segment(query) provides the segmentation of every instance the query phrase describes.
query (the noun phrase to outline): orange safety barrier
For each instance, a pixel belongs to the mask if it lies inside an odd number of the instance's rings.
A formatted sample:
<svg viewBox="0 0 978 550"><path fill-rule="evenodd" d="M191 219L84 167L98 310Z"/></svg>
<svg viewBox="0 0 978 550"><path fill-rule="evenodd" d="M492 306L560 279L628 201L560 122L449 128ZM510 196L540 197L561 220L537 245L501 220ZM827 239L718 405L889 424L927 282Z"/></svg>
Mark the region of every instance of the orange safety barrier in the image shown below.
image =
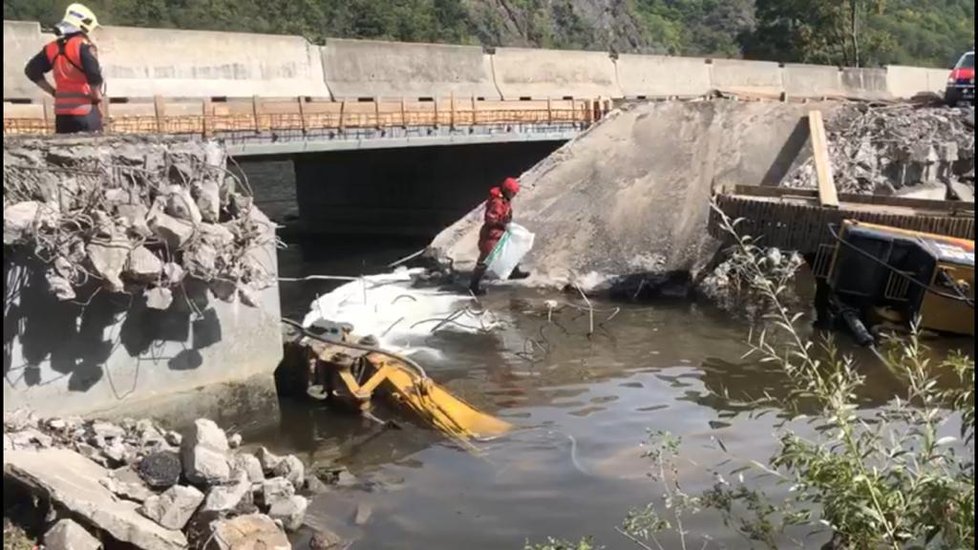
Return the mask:
<svg viewBox="0 0 978 550"><path fill-rule="evenodd" d="M259 98L213 102L207 99L193 103L166 100L158 97L151 103L112 103L105 127L107 133L140 134L193 134L206 135L247 132L257 133L290 130L306 132L327 130L408 128L413 127L451 127L529 125L574 125L584 128L604 116L611 107L610 100L494 101L484 106L472 99L461 106L454 100L405 103L312 101L304 98L292 100L263 100ZM47 105L15 105L16 109L4 108L4 135L54 133L54 124Z"/></svg>

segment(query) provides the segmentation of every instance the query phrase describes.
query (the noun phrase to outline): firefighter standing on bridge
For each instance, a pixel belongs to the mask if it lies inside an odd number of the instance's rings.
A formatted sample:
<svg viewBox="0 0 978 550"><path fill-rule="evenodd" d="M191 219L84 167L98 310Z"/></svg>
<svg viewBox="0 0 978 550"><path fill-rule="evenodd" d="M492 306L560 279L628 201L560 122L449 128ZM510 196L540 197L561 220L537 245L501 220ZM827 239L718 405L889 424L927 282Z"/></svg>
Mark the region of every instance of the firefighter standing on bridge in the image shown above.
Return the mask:
<svg viewBox="0 0 978 550"><path fill-rule="evenodd" d="M508 177L497 187L493 187L490 191L490 195L485 205L484 222L480 230L478 243L479 255L476 266L471 278L469 290L477 296L486 293L481 286L481 281L487 270L486 260L506 231L506 227L512 220L512 208L511 201L519 191L519 182L514 178ZM522 271L518 265L510 273L509 279L520 279L528 277L529 273Z"/></svg>
<svg viewBox="0 0 978 550"><path fill-rule="evenodd" d="M93 12L81 4L75 3L68 6L64 18L54 27L58 38L48 44L28 62L25 68L25 75L39 87L54 98L56 133L61 134L84 132L98 132L102 130L104 100L101 89L103 80L95 46L89 39L89 35L99 25ZM45 76L46 72L54 72L55 85L51 85Z"/></svg>

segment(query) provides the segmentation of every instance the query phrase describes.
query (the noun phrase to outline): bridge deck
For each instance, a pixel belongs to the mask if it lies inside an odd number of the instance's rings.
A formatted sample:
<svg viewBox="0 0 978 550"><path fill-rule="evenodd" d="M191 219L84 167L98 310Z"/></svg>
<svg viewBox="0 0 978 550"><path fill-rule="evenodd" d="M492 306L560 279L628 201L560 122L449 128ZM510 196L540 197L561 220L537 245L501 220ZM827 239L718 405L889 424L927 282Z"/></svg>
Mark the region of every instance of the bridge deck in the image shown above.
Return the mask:
<svg viewBox="0 0 978 550"><path fill-rule="evenodd" d="M423 101L336 101L305 98L268 98L183 100L158 98L110 103L106 131L112 133L141 134L182 134L222 137L236 154L268 154L360 148L374 148L471 143L568 139L600 118L610 109L610 102L602 100L486 101L475 98ZM4 103L4 135L53 133L54 118L50 102L24 104Z"/></svg>
<svg viewBox="0 0 978 550"><path fill-rule="evenodd" d="M817 191L739 186L732 192L716 196L717 208L730 219L743 219L737 226L739 233L757 238L760 246L771 246L808 253L817 251L820 245L833 243L833 238L829 230L830 225L839 225L843 220L848 219L962 238L974 239L974 203L845 194L839 196L840 208L826 208L819 205ZM714 237L721 239L727 238L721 223L722 215L714 210L710 213L709 230Z"/></svg>

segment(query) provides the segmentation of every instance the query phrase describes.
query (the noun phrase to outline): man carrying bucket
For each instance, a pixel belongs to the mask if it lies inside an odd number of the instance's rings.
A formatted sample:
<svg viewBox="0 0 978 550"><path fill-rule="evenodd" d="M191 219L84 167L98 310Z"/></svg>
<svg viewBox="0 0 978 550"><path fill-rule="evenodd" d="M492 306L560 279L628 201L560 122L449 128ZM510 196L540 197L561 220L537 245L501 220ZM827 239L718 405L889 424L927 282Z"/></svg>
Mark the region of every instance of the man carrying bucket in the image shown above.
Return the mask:
<svg viewBox="0 0 978 550"><path fill-rule="evenodd" d="M483 295L486 291L479 285L487 270L486 260L506 231L507 225L512 221L512 208L511 201L519 191L519 183L515 178L507 177L500 186L492 188L485 206L484 222L480 230L478 246L480 254L472 276L469 289L474 295ZM529 273L521 271L518 264L509 275L509 279L522 279L528 277Z"/></svg>

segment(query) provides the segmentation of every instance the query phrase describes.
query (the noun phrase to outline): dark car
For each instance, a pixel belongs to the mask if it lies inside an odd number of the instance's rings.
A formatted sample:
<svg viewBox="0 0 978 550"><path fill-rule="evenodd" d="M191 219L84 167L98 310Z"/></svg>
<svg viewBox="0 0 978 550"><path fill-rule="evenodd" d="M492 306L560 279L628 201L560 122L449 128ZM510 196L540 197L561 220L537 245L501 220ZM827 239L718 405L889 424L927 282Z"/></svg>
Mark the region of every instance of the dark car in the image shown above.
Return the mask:
<svg viewBox="0 0 978 550"><path fill-rule="evenodd" d="M975 94L975 78L974 51L969 51L962 56L952 70L949 76L946 88L945 99L948 105L955 106L964 101L968 101L974 104Z"/></svg>

